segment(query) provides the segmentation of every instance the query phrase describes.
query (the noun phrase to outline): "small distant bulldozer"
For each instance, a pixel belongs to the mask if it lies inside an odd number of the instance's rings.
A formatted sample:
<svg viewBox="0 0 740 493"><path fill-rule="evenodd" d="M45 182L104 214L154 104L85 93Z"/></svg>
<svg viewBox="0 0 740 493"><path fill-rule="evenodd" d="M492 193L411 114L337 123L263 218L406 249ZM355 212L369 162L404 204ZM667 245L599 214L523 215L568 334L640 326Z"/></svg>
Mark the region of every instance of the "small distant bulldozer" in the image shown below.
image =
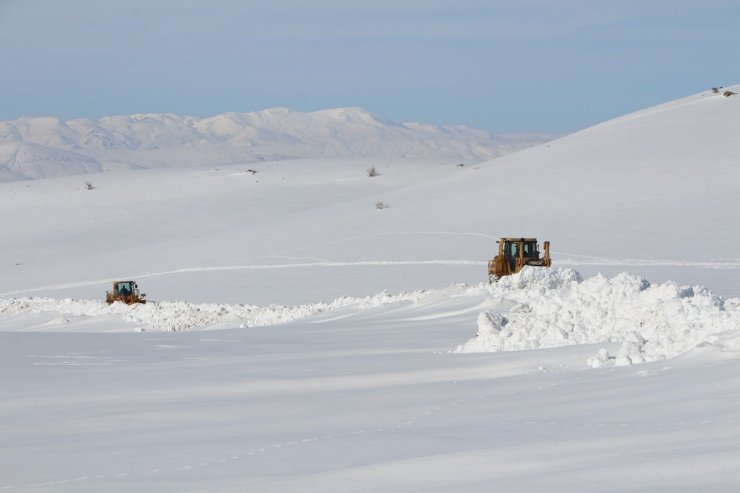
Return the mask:
<svg viewBox="0 0 740 493"><path fill-rule="evenodd" d="M106 301L109 305L115 302L122 302L130 305L139 303L143 304L146 303L146 294L140 294L136 281L115 281L113 284L113 291L106 291Z"/></svg>
<svg viewBox="0 0 740 493"><path fill-rule="evenodd" d="M540 258L540 253L538 243L536 238L501 238L498 242L498 254L488 264L488 268L489 282L493 282L503 276L509 275L517 273L526 265L546 267L551 267L551 260L549 251L550 245L549 241L544 241L544 257Z"/></svg>

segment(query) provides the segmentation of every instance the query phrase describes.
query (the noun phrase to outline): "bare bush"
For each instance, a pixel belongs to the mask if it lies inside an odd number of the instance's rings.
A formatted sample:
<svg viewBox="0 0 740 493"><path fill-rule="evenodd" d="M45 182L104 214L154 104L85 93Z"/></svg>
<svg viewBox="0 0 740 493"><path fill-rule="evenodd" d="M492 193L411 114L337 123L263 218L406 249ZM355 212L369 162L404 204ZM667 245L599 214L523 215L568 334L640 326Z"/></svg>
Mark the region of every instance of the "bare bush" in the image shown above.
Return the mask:
<svg viewBox="0 0 740 493"><path fill-rule="evenodd" d="M380 210L389 208L389 205L381 201L377 201L375 206L376 208L376 209Z"/></svg>
<svg viewBox="0 0 740 493"><path fill-rule="evenodd" d="M378 172L374 166L366 170L368 178L369 177L372 177L379 176L381 173Z"/></svg>
<svg viewBox="0 0 740 493"><path fill-rule="evenodd" d="M87 190L92 190L96 188L93 184L92 182L86 181L85 183L84 181Z"/></svg>
<svg viewBox="0 0 740 493"><path fill-rule="evenodd" d="M738 94L736 93L728 90L723 93L723 94L725 97L729 97L733 95L734 95Z"/></svg>

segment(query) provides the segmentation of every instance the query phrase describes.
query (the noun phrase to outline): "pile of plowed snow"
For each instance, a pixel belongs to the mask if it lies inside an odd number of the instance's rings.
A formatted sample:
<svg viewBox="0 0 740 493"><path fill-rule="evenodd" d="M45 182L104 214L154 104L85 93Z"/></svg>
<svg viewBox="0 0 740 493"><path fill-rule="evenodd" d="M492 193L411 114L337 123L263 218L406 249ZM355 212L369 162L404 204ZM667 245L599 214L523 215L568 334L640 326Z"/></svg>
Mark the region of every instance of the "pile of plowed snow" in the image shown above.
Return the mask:
<svg viewBox="0 0 740 493"><path fill-rule="evenodd" d="M197 304L174 301L129 306L119 303L108 305L103 301L41 298L0 299L0 315L39 314L46 313L64 315L54 321L66 321L65 317L115 317L127 323L123 330L180 330L226 327L253 327L280 324L324 313L345 309L359 311L401 302L424 303L431 309L446 310L446 300L469 297L471 305L490 307L478 315L476 336L455 350L460 353L526 350L580 344L621 343L619 351L611 355L603 348L587 362L590 366L626 365L673 358L705 342L740 352L740 299L719 297L702 287L680 286L672 281L652 286L646 279L624 273L611 278L600 275L583 280L578 272L567 269L525 268L521 273L503 278L494 284L481 284L476 286L454 285L448 288L391 295L384 293L362 298L343 297L330 302L321 302L289 307L279 305L263 306L236 304Z"/></svg>
<svg viewBox="0 0 740 493"><path fill-rule="evenodd" d="M609 279L601 275L584 280L575 271L564 269L525 268L521 273L503 278L488 288L498 305L511 306L509 311L484 311L479 314L477 336L457 348L457 352L489 352L522 350L580 344L618 342L623 344L617 355L611 355L603 348L588 361L591 366L626 365L675 357L703 343L721 343L740 350L740 298L724 299L701 287L688 287L669 282L653 286L643 278L623 273Z"/></svg>
<svg viewBox="0 0 740 493"><path fill-rule="evenodd" d="M384 292L376 295L362 298L344 297L327 303L321 302L289 307L280 305L261 306L240 304L197 304L178 301L164 301L133 305L118 303L109 304L98 300L85 300L41 298L20 298L0 299L0 315L8 315L54 313L78 317L100 317L114 315L132 324L139 330L158 330L179 331L198 328L208 328L223 324L237 325L243 328L280 324L322 313L335 311L346 308L364 310L384 305L406 301L414 302L423 299L428 292L420 291L393 295Z"/></svg>

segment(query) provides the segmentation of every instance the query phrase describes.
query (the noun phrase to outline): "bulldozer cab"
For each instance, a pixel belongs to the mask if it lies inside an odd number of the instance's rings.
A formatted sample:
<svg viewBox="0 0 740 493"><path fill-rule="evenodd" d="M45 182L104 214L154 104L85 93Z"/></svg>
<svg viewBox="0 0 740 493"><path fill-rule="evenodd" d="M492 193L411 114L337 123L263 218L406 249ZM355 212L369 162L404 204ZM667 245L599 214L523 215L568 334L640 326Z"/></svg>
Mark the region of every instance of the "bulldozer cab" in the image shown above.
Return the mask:
<svg viewBox="0 0 740 493"><path fill-rule="evenodd" d="M522 239L515 240L509 239L503 239L504 244L503 247L504 256L512 272L516 272L516 264L521 255L526 259L538 259L539 257L538 245L536 240Z"/></svg>
<svg viewBox="0 0 740 493"><path fill-rule="evenodd" d="M489 280L493 281L505 275L513 274L518 272L526 265L550 267L551 263L549 252L549 241L544 242L545 255L541 259L538 243L536 238L501 238L498 242L498 255L490 261L488 266Z"/></svg>
<svg viewBox="0 0 740 493"><path fill-rule="evenodd" d="M106 291L106 303L111 304L114 302L119 301L127 304L146 303L145 294L141 294L135 281L115 281L113 284L112 291Z"/></svg>
<svg viewBox="0 0 740 493"><path fill-rule="evenodd" d="M511 241L505 241L503 250L505 259L509 265L509 267L513 272L515 269L516 261L519 256L519 243Z"/></svg>
<svg viewBox="0 0 740 493"><path fill-rule="evenodd" d="M114 293L121 295L131 295L136 287L136 283L132 281L124 281L122 282L118 282L114 283Z"/></svg>
<svg viewBox="0 0 740 493"><path fill-rule="evenodd" d="M520 247L525 258L535 258L539 256L539 252L537 242L536 240L515 240L517 241L509 240L504 240L504 250L509 253L509 256L514 257L518 257L520 253Z"/></svg>

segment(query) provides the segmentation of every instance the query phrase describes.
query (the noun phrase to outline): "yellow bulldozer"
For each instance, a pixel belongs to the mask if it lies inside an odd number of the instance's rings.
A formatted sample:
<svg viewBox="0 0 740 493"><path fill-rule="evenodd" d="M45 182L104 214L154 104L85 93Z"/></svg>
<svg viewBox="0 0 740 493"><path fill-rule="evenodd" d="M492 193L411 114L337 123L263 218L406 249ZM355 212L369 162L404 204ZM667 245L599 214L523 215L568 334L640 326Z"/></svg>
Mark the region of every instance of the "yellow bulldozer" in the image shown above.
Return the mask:
<svg viewBox="0 0 740 493"><path fill-rule="evenodd" d="M122 302L130 305L139 303L143 304L147 302L146 298L146 294L141 294L135 281L114 281L112 291L106 291L106 301L109 305L115 302Z"/></svg>
<svg viewBox="0 0 740 493"><path fill-rule="evenodd" d="M538 242L536 238L501 238L498 242L498 254L488 264L488 268L489 282L493 282L503 276L509 275L517 273L526 265L546 267L551 267L551 260L549 251L550 245L549 241L544 241L544 255L541 259Z"/></svg>

